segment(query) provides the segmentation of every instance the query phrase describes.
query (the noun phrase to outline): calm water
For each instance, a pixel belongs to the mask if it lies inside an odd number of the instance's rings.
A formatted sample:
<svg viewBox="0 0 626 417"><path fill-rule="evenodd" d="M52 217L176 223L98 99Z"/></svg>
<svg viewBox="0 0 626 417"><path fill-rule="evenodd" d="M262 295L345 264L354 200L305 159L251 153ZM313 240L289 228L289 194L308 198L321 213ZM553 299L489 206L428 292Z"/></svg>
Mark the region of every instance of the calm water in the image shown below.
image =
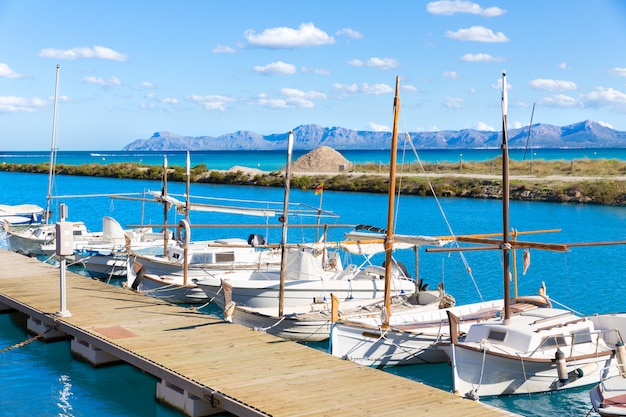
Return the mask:
<svg viewBox="0 0 626 417"><path fill-rule="evenodd" d="M186 166L186 151L150 152L124 151L58 151L57 163L74 165L94 163L103 164L129 162L151 165L163 165L163 155L167 155L169 165L174 166ZM205 164L209 169L227 170L236 165L260 169L264 171L273 171L281 169L286 165L286 155L284 151L192 151L191 156L191 165ZM516 160L534 160L615 159L626 160L626 148L614 149L600 148L596 149L537 149L526 151L519 149L510 149L510 158ZM439 162L480 161L491 160L501 155L500 149L463 149L461 150L419 150L418 157L423 162ZM341 150L342 156L354 163L389 163L389 150ZM18 152L0 152L0 163L40 163L49 162L50 156L48 151ZM410 149L398 151L398 162L416 162L416 157ZM294 160L307 152L294 150L293 158Z"/></svg>
<svg viewBox="0 0 626 417"><path fill-rule="evenodd" d="M5 383L0 395L0 415L64 415L81 416L149 415L164 416L177 414L154 402L154 379L127 366L94 369L69 358L69 347L65 342L46 344L36 342L0 356L2 375L14 382ZM544 280L552 299L585 314L625 311L622 293L626 293L626 246L574 247L568 254L532 251L530 268L525 276L519 275L519 294L534 294ZM540 234L518 239L548 242L580 242L626 240L626 208L511 201L511 227L521 231L559 228L561 232ZM441 212L434 198L402 197L397 205L398 217L395 229L398 233L436 235L494 232L501 232L501 206L499 201L461 199L457 198L440 199ZM471 277L466 271L459 254L432 254L420 250L420 276L434 287L442 280L458 304L501 297L502 285L501 259L497 253L485 251L466 253L465 257L472 271ZM162 223L162 208L156 204L97 197L69 198L62 199L69 207L69 220L83 220L91 230L101 230L101 217L107 215L114 217L124 225L140 223ZM485 399L486 403L528 416L564 415L585 416L591 407L586 389L548 394ZM336 223L386 226L386 195L328 192L323 192L323 208L340 215ZM54 195L73 195L117 193L138 193L162 188L160 182L58 176ZM45 206L47 176L38 174L0 173L0 202L6 204L35 203ZM222 186L206 184L192 184L191 195L264 201L266 206L283 202L283 190L276 188ZM388 371L447 390L451 389L450 367L445 365L399 367ZM252 232L265 234L270 242L280 242L280 229L251 226L247 229L192 229L193 239L227 236L247 237ZM277 225L277 219L243 219L238 216L192 212L191 223L239 223ZM15 324L12 316L0 315L0 349L27 338L22 326ZM312 192L292 189L291 201L317 208L321 199ZM311 241L313 231L293 228L289 232L289 241ZM398 255L414 273L412 253ZM184 193L184 184L170 183L169 192ZM330 229L330 239L339 239L347 229ZM169 223L178 223L174 211L169 214ZM295 225L302 220L294 217L289 223ZM327 349L323 343L313 348Z"/></svg>

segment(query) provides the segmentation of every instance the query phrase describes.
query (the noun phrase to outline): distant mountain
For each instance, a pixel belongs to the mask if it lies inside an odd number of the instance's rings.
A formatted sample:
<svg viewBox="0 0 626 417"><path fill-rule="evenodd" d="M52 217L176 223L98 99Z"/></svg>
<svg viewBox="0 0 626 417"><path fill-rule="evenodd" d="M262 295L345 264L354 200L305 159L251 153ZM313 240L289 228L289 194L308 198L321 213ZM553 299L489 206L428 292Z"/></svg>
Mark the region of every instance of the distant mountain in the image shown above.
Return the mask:
<svg viewBox="0 0 626 417"><path fill-rule="evenodd" d="M530 127L530 136L528 126L518 129L509 129L508 134L510 148L524 148L528 144L534 148L626 148L626 132L617 131L588 120L570 125L561 127L545 124L535 124ZM180 136L170 132L157 132L147 139L138 139L124 147L123 150L134 151L201 150L273 150L286 149L288 137L288 133L273 134L264 136L250 131L238 131L216 137L205 136L197 137ZM328 128L317 125L303 125L294 129L294 150L312 150L324 145L337 150L354 149L390 149L391 132L358 131L339 127ZM465 129L457 131L420 132L408 133L417 149L452 149L499 148L501 143L501 132L483 131Z"/></svg>

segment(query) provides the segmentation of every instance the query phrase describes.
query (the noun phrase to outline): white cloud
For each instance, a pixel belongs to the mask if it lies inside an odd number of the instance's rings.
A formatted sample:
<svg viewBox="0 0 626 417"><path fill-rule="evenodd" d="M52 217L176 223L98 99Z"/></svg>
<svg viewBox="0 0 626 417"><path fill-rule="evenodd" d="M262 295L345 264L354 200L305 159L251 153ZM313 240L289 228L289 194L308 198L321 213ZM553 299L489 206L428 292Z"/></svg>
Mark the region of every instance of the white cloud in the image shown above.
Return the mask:
<svg viewBox="0 0 626 417"><path fill-rule="evenodd" d="M529 86L535 90L556 91L561 91L576 90L577 86L574 82L565 80L541 79L535 79L530 81L529 82Z"/></svg>
<svg viewBox="0 0 626 417"><path fill-rule="evenodd" d="M149 82L142 82L141 85L142 88L149 89L153 89L155 87L153 83Z"/></svg>
<svg viewBox="0 0 626 417"><path fill-rule="evenodd" d="M495 33L490 29L480 26L473 26L467 29L460 29L456 32L448 31L445 34L447 38L463 41L471 41L492 43L497 42L507 42L510 40L501 32Z"/></svg>
<svg viewBox="0 0 626 417"><path fill-rule="evenodd" d="M460 77L460 75L455 71L444 71L442 75L444 78L455 79L459 79Z"/></svg>
<svg viewBox="0 0 626 417"><path fill-rule="evenodd" d="M626 111L626 94L618 90L612 88L598 87L595 90L581 96L580 98L581 104L585 107L598 108L607 106L612 107L619 111Z"/></svg>
<svg viewBox="0 0 626 417"><path fill-rule="evenodd" d="M371 57L365 62L359 59L355 59L348 61L348 64L355 67L359 67L366 66L383 70L387 70L398 67L398 61L394 59L390 58L385 58Z"/></svg>
<svg viewBox="0 0 626 417"><path fill-rule="evenodd" d="M368 83L362 85L360 89L364 94L373 95L380 95L384 94L393 93L394 89L390 86L386 84L378 83L380 84L366 84Z"/></svg>
<svg viewBox="0 0 626 417"><path fill-rule="evenodd" d="M233 48L225 45L218 45L212 49L212 52L215 53L222 53L229 54L234 53L237 51Z"/></svg>
<svg viewBox="0 0 626 417"><path fill-rule="evenodd" d="M12 96L0 96L0 113L27 112L32 112L43 109L47 106L49 102L38 98L28 99L20 97Z"/></svg>
<svg viewBox="0 0 626 417"><path fill-rule="evenodd" d="M617 67L612 69L607 72L611 75L616 76L622 76L626 77L626 68L617 68Z"/></svg>
<svg viewBox="0 0 626 417"><path fill-rule="evenodd" d="M333 44L335 43L334 38L323 31L315 27L314 23L302 23L298 29L284 27L280 27L267 29L257 35L254 30L250 29L245 31L244 35L246 39L251 45L269 48L290 48L314 46Z"/></svg>
<svg viewBox="0 0 626 417"><path fill-rule="evenodd" d="M79 81L86 84L92 84L101 86L106 87L118 86L122 84L120 80L116 77L111 77L107 79L103 79L102 77L89 76L87 77L82 77Z"/></svg>
<svg viewBox="0 0 626 417"><path fill-rule="evenodd" d="M9 78L23 78L23 76L19 74L9 67L9 65L5 63L0 63L0 77Z"/></svg>
<svg viewBox="0 0 626 417"><path fill-rule="evenodd" d="M343 96L347 95L349 93L356 93L360 90L357 84L353 84L349 85L335 83L334 85L333 83L333 89Z"/></svg>
<svg viewBox="0 0 626 417"><path fill-rule="evenodd" d="M369 123L367 123L367 127L372 131L379 132L389 132L392 130L386 125L382 125L371 122Z"/></svg>
<svg viewBox="0 0 626 417"><path fill-rule="evenodd" d="M577 106L577 101L575 98L565 95L560 95L555 95L551 97L546 97L542 99L539 103L543 106L550 107L565 108L569 108Z"/></svg>
<svg viewBox="0 0 626 417"><path fill-rule="evenodd" d="M67 50L51 48L42 49L39 53L39 57L62 59L72 60L86 58L91 58L121 61L125 61L129 58L121 53L117 52L112 49L100 46L94 46L93 48L85 47L79 47Z"/></svg>
<svg viewBox="0 0 626 417"><path fill-rule="evenodd" d="M488 54L484 54L480 53L478 54L468 54L464 55L460 58L462 61L469 62L502 62L506 60L503 58L494 57Z"/></svg>
<svg viewBox="0 0 626 417"><path fill-rule="evenodd" d="M284 88L280 90L282 94L292 98L318 99L326 99L326 95L324 93L316 91L308 91L308 92L296 89L290 88Z"/></svg>
<svg viewBox="0 0 626 417"><path fill-rule="evenodd" d="M444 0L440 1L429 2L426 7L427 11L432 14L441 15L452 15L458 13L462 13L478 15L485 17L492 17L499 16L507 12L506 10L496 7L484 8L477 4L469 1L457 0Z"/></svg>
<svg viewBox="0 0 626 417"><path fill-rule="evenodd" d="M343 84L333 84L333 89L342 97L348 94L354 94L359 93L371 95L377 95L393 93L394 89L390 86L386 84L369 84L365 83L360 86L356 84L347 85Z"/></svg>
<svg viewBox="0 0 626 417"><path fill-rule="evenodd" d="M293 65L280 61L263 66L257 66L253 67L253 71L261 74L268 75L291 75L296 73L296 67Z"/></svg>
<svg viewBox="0 0 626 417"><path fill-rule="evenodd" d="M569 65L565 61L561 63L560 62L559 67L560 69L565 70L569 69Z"/></svg>
<svg viewBox="0 0 626 417"><path fill-rule="evenodd" d="M366 66L372 67L384 70L387 70L398 67L398 61L394 59L390 58L384 58L372 57L367 61Z"/></svg>
<svg viewBox="0 0 626 417"><path fill-rule="evenodd" d="M409 84L404 84L406 85L401 85L401 90L404 91L412 93L415 93L419 91L417 87L414 86Z"/></svg>
<svg viewBox="0 0 626 417"><path fill-rule="evenodd" d="M159 100L159 101L164 104L170 104L175 105L179 103L179 100L175 98L163 98Z"/></svg>
<svg viewBox="0 0 626 417"><path fill-rule="evenodd" d="M230 103L234 101L232 98L223 96L213 95L201 96L197 95L193 95L189 97L188 96L187 100L201 105L207 110L216 110L225 111Z"/></svg>
<svg viewBox="0 0 626 417"><path fill-rule="evenodd" d="M495 131L495 128L492 126L484 122L478 122L476 125L476 130L483 131Z"/></svg>
<svg viewBox="0 0 626 417"><path fill-rule="evenodd" d="M460 109L463 102L463 99L461 98L450 97L446 97L443 102L443 106L448 108L451 109Z"/></svg>
<svg viewBox="0 0 626 417"><path fill-rule="evenodd" d="M306 73L310 73L318 75L331 75L331 70L323 68L314 68L302 67L300 72Z"/></svg>
<svg viewBox="0 0 626 417"><path fill-rule="evenodd" d="M345 28L336 32L336 35L341 36L341 35L345 35L353 39L362 39L364 36L360 33L349 28Z"/></svg>

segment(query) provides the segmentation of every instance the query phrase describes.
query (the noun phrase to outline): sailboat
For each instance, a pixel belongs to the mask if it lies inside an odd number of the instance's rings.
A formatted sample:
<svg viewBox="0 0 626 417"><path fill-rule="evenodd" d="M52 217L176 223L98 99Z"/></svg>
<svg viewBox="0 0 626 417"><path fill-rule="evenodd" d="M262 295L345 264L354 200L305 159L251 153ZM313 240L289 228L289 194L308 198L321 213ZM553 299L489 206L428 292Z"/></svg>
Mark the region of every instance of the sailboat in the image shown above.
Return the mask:
<svg viewBox="0 0 626 417"><path fill-rule="evenodd" d="M224 311L224 319L288 339L302 341L320 341L328 338L334 315L349 316L381 309L384 294L405 295L416 294L416 283L393 258L386 259L386 268L370 264L369 258L375 254L385 251L380 238L375 239L370 236L360 236L354 232L349 233L350 238L340 242L319 242L294 248L287 245L285 236L286 224L283 223L282 260L281 269L249 271L232 271L232 273L214 274L210 277L196 282ZM328 252L334 248L353 254L363 255L365 259L361 265L349 264L344 267L338 252ZM413 297L430 308L437 308L439 291L423 291L420 297ZM290 154L288 150L284 209L288 203ZM416 242L405 243L404 247L413 248ZM430 244L444 244L433 238ZM338 306L333 313L333 299ZM282 218L288 218L285 210ZM294 134L290 133L290 144Z"/></svg>
<svg viewBox="0 0 626 417"><path fill-rule="evenodd" d="M392 304L388 284L385 288L384 308L379 311L364 312L340 317L332 327L330 347L332 355L364 365L377 367L442 362L447 361L447 355L436 345L447 338L447 322L446 309L452 309L459 315L464 316L467 323L493 316L502 308L502 300L480 302L462 306L455 306L453 302L446 301L442 288L436 304L400 305ZM397 120L400 107L399 90L399 80L397 80L394 107L394 122L392 134L391 163L388 197L388 224L385 235L377 234L370 234L370 239L381 239L386 247L386 265L390 264L389 260L396 244L405 241L412 241L415 252L421 246L443 246L453 240L449 238L422 236L406 236L393 234L391 230L392 224L395 193L395 159L397 144Z"/></svg>
<svg viewBox="0 0 626 417"><path fill-rule="evenodd" d="M517 249L536 249L558 251L568 251L570 246L565 245L524 242L509 239L509 197L507 119L508 100L506 86L506 73L502 73L502 101L503 225L502 240L492 239L465 239L466 242L485 245L477 249L502 251L503 263L503 288L504 310L501 316L472 324L468 327L460 329L460 322L453 312L449 312L450 344L445 350L449 355L455 393L466 398L477 399L484 396L495 396L507 394L525 394L566 389L584 386L598 381L600 377L614 372L609 366L615 358L614 347L608 336L616 330L597 326L597 321L565 309L553 308L543 286L542 299L514 298L510 296L510 266L511 252Z"/></svg>

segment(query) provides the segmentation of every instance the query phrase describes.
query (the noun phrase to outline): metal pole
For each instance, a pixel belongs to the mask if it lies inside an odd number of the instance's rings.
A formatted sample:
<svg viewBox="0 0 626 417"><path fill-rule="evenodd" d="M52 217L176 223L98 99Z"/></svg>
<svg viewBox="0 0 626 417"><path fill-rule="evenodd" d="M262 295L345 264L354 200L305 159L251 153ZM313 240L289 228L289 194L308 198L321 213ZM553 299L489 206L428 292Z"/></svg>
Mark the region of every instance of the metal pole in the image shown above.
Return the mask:
<svg viewBox="0 0 626 417"><path fill-rule="evenodd" d="M72 317L71 313L67 310L66 293L66 260L65 251L62 245L64 242L64 236L58 235L55 238L57 242L57 251L60 257L60 310L55 314L60 317ZM65 218L67 214L67 206L63 202L60 206L60 218L61 224L65 224ZM70 239L72 239L73 235L70 235ZM73 247L73 242L70 246ZM58 227L57 232L60 230Z"/></svg>

